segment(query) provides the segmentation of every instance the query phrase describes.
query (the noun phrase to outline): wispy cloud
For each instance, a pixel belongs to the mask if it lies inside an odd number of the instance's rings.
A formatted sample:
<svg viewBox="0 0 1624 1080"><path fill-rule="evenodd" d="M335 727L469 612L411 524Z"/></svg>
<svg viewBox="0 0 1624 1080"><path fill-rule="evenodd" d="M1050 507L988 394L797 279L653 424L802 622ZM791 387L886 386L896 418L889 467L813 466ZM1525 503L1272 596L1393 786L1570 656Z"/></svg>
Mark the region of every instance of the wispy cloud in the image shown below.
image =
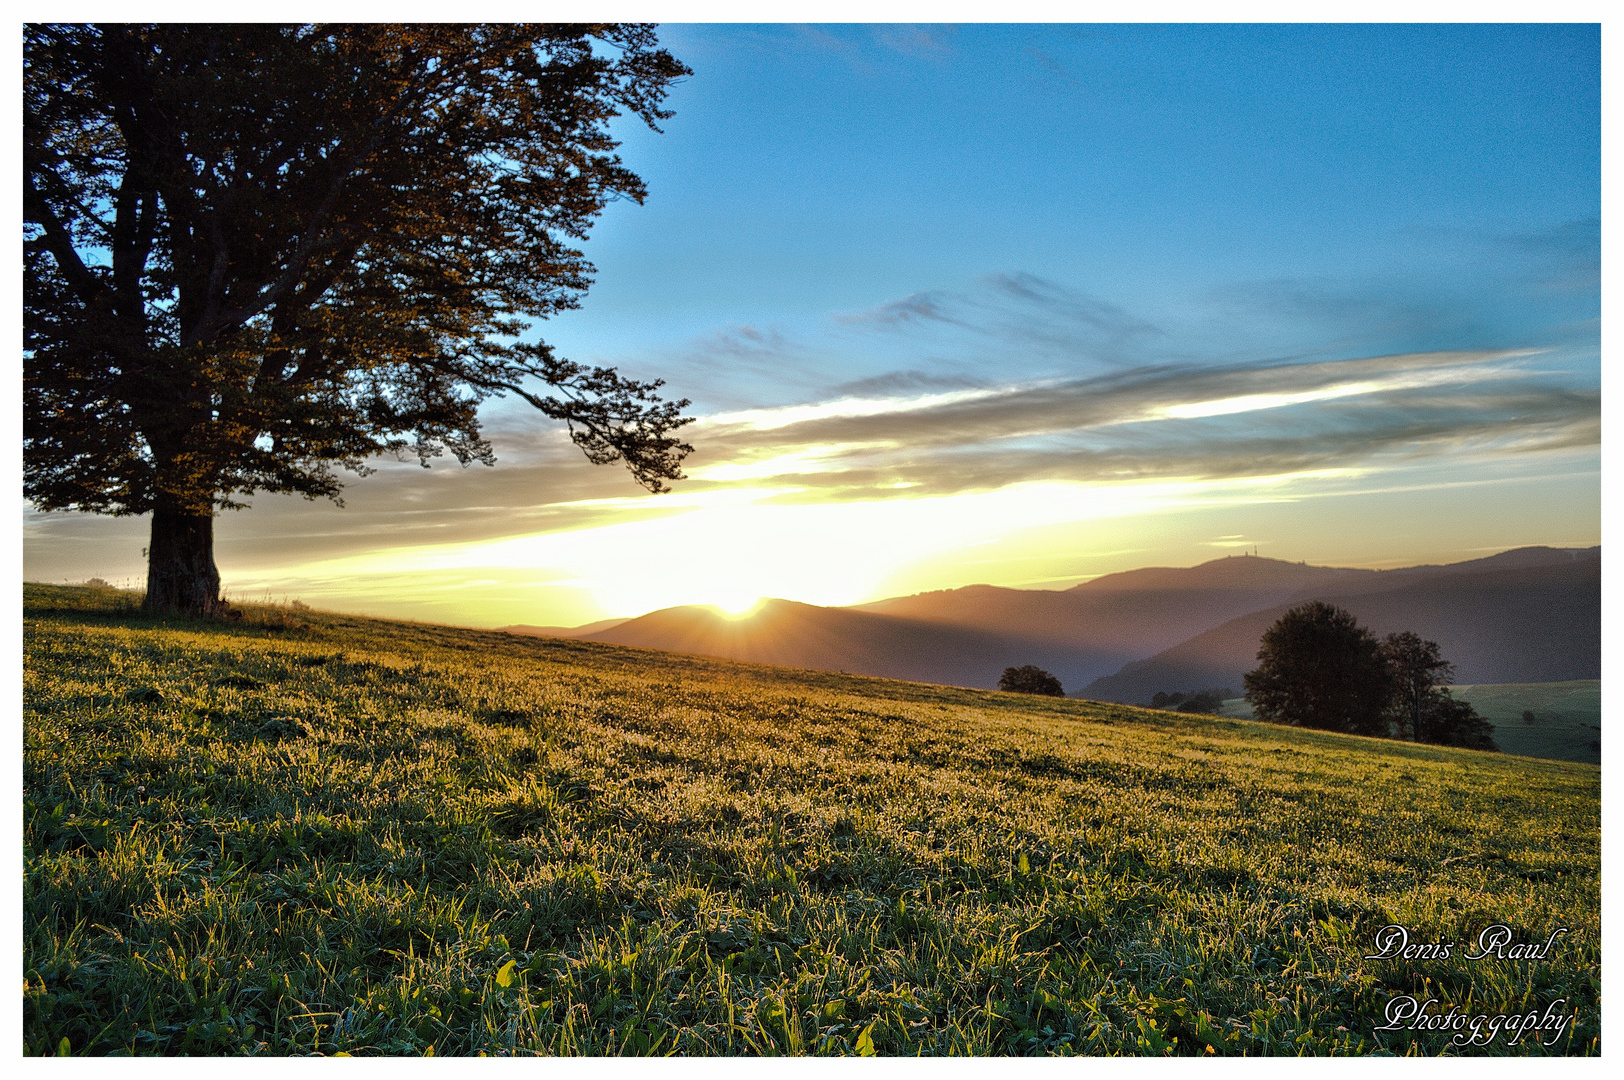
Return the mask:
<svg viewBox="0 0 1624 1080"><path fill-rule="evenodd" d="M1599 394L1545 381L1525 350L1417 354L1217 369L1167 366L1074 379L894 398L849 398L779 409L755 410L707 417L700 480L719 480L733 474L851 495L867 489L874 498L914 489L936 492L978 489L1038 480L1094 481L1162 477L1235 477L1355 466L1379 456L1490 455L1595 446L1599 429Z"/></svg>
<svg viewBox="0 0 1624 1080"><path fill-rule="evenodd" d="M928 322L936 322L968 328L969 324L949 313L946 293L921 292L863 311L836 315L836 321L853 325L890 328Z"/></svg>
<svg viewBox="0 0 1624 1080"><path fill-rule="evenodd" d="M849 330L920 335L949 335L945 344L960 351L976 350L978 362L985 363L987 349L1060 359L1072 366L1092 364L1119 366L1145 362L1151 358L1150 346L1167 336L1160 327L1109 302L1028 273L1003 273L986 276L969 289L923 291L865 310L835 315L834 323Z"/></svg>

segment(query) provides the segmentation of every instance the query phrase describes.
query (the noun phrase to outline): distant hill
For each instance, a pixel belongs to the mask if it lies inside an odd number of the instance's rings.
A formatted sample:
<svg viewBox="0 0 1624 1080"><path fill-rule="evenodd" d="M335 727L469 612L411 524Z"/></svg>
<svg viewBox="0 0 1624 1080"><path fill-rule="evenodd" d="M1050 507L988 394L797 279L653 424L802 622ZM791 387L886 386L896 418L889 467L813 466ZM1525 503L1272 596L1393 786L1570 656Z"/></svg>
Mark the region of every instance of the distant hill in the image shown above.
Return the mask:
<svg viewBox="0 0 1624 1080"><path fill-rule="evenodd" d="M1275 606L1243 615L1087 685L1076 696L1118 702L1147 702L1155 692L1229 686L1239 690L1243 673L1254 668L1262 633L1290 607L1314 598L1342 605L1377 635L1408 629L1439 643L1444 657L1454 663L1461 683L1528 683L1600 678L1600 548L1577 551L1532 547L1462 564L1383 571L1371 578L1330 580L1302 591Z"/></svg>
<svg viewBox="0 0 1624 1080"><path fill-rule="evenodd" d="M772 598L744 617L726 617L711 607L688 606L663 609L599 632L571 635L590 640L747 661L969 687L993 688L1005 668L1035 662L1074 688L1084 680L1071 649L1004 634L842 608L828 608Z"/></svg>
<svg viewBox="0 0 1624 1080"><path fill-rule="evenodd" d="M514 626L503 628L517 634L584 639L738 660L990 689L1006 667L1033 663L1053 673L1074 696L1144 704L1159 690L1187 692L1223 686L1241 689L1240 674L1254 666L1260 634L1290 606L1317 597L1345 605L1380 633L1408 628L1439 642L1465 682L1526 682L1599 677L1599 549L1523 548L1461 563L1380 571L1322 567L1249 556L1224 557L1190 568L1146 568L1105 576L1064 591L1010 589L983 585L898 597L850 608L830 608L772 599L744 618L727 617L711 607L685 606L578 627Z"/></svg>
<svg viewBox="0 0 1624 1080"><path fill-rule="evenodd" d="M579 638L620 625L628 620L624 618L611 618L575 627L549 626L536 626L524 624L518 624L497 628L499 632L504 632L528 636L571 638Z"/></svg>
<svg viewBox="0 0 1624 1080"><path fill-rule="evenodd" d="M1003 633L1066 647L1076 654L1076 666L1090 678L1117 670L1124 662L1149 656L1240 615L1276 605L1307 588L1368 582L1378 577L1377 571L1324 568L1247 555L1214 560L1192 568L1148 568L1108 575L1064 591L1021 590L980 585L893 598L859 606L857 610L947 625Z"/></svg>

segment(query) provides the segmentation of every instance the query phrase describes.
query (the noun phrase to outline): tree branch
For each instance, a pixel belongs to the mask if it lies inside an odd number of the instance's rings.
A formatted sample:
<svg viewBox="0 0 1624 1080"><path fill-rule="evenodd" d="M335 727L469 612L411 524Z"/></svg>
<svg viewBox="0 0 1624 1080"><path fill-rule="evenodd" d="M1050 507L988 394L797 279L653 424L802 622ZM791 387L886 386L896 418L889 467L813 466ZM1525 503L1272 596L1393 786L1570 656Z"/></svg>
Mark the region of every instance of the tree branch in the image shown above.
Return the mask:
<svg viewBox="0 0 1624 1080"><path fill-rule="evenodd" d="M32 173L36 168L49 174L49 169L37 162L32 162L24 171L24 198L25 220L44 228L45 246L55 260L65 279L82 301L88 305L111 291L108 285L89 269L79 255L74 245L71 233L35 187Z"/></svg>

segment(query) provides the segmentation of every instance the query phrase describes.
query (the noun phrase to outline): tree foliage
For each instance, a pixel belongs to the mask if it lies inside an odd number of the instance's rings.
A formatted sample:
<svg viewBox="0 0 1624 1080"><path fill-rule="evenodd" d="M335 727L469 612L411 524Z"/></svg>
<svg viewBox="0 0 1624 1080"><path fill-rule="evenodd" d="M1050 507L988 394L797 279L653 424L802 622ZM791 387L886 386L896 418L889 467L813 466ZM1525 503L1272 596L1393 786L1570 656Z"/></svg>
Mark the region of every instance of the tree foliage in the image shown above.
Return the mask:
<svg viewBox="0 0 1624 1080"><path fill-rule="evenodd" d="M1487 751L1499 751L1493 737L1494 725L1477 712L1469 702L1454 698L1447 687L1436 687L1426 695L1423 706L1421 736L1415 741Z"/></svg>
<svg viewBox="0 0 1624 1080"><path fill-rule="evenodd" d="M1265 633L1258 656L1260 667L1244 677L1248 700L1259 719L1358 734L1407 738L1415 741L1495 751L1492 726L1466 702L1455 699L1444 684L1453 676L1454 666L1442 658L1439 645L1408 631L1390 634L1379 642L1345 610L1317 600L1287 612Z"/></svg>
<svg viewBox="0 0 1624 1080"><path fill-rule="evenodd" d="M1034 665L1006 668L999 680L998 689L1002 691L1062 697L1064 693L1062 685L1055 676Z"/></svg>
<svg viewBox="0 0 1624 1080"><path fill-rule="evenodd" d="M258 490L337 498L337 468L359 471L378 452L492 463L476 410L489 396L515 394L567 428L591 462L624 462L640 484L656 492L681 475L683 402L660 401L658 384L576 364L521 336L533 321L576 306L594 270L575 245L611 199L644 200L646 187L615 155L608 122L624 113L655 126L668 85L688 70L661 48L649 26L158 25L26 27L24 105L24 494L41 508L154 515L154 554L161 521L178 522L182 557L213 536L196 522Z"/></svg>
<svg viewBox="0 0 1624 1080"><path fill-rule="evenodd" d="M1455 667L1442 658L1439 644L1424 640L1412 632L1406 631L1387 635L1382 642L1382 655L1387 662L1394 681L1393 718L1398 737L1424 741L1429 705L1435 686L1448 683L1453 677Z"/></svg>
<svg viewBox="0 0 1624 1080"><path fill-rule="evenodd" d="M1259 667L1243 676L1247 699L1260 720L1362 735L1387 735L1388 709L1393 693L1391 676L1377 640L1345 610L1322 601L1312 601L1287 611L1263 636L1258 656Z"/></svg>
<svg viewBox="0 0 1624 1080"><path fill-rule="evenodd" d="M1478 714L1470 703L1454 699L1446 684L1454 678L1455 666L1442 658L1439 643L1422 639L1410 630L1387 635L1382 641L1382 652L1394 680L1394 694L1390 712L1396 737L1421 742L1489 750L1498 750L1492 737L1493 725Z"/></svg>

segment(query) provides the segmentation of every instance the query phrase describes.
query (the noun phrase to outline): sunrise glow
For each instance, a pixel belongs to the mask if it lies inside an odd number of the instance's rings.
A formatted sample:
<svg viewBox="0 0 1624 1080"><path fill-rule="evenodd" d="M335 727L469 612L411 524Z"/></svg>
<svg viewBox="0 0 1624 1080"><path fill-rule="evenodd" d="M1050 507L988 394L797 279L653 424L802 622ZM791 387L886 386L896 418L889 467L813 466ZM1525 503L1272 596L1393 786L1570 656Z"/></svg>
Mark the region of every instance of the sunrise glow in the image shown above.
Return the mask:
<svg viewBox="0 0 1624 1080"><path fill-rule="evenodd" d="M714 26L668 28L675 48L704 58L673 90L663 135L632 121L615 127L621 161L648 184L649 200L611 203L579 246L596 270L580 301L519 332L575 363L663 383L664 400L687 399L683 477L652 496L617 461L592 466L563 426L512 395L488 397L479 410L497 465L371 458L366 476L339 471L344 505L257 492L215 520L216 560L229 595L468 625L574 626L688 604L747 614L765 597L836 606L974 584L1061 590L1106 573L1250 554L1329 565L1377 567L1449 562L1522 545L1587 546L1600 541L1599 71L1581 28L1435 28L1417 36L1386 29L1116 27L1102 37L1042 25L958 26L921 51L900 47L886 27ZM25 578L56 582L96 577L140 587L149 521L24 510ZM1238 80L1240 58L1264 55L1284 66Z"/></svg>

